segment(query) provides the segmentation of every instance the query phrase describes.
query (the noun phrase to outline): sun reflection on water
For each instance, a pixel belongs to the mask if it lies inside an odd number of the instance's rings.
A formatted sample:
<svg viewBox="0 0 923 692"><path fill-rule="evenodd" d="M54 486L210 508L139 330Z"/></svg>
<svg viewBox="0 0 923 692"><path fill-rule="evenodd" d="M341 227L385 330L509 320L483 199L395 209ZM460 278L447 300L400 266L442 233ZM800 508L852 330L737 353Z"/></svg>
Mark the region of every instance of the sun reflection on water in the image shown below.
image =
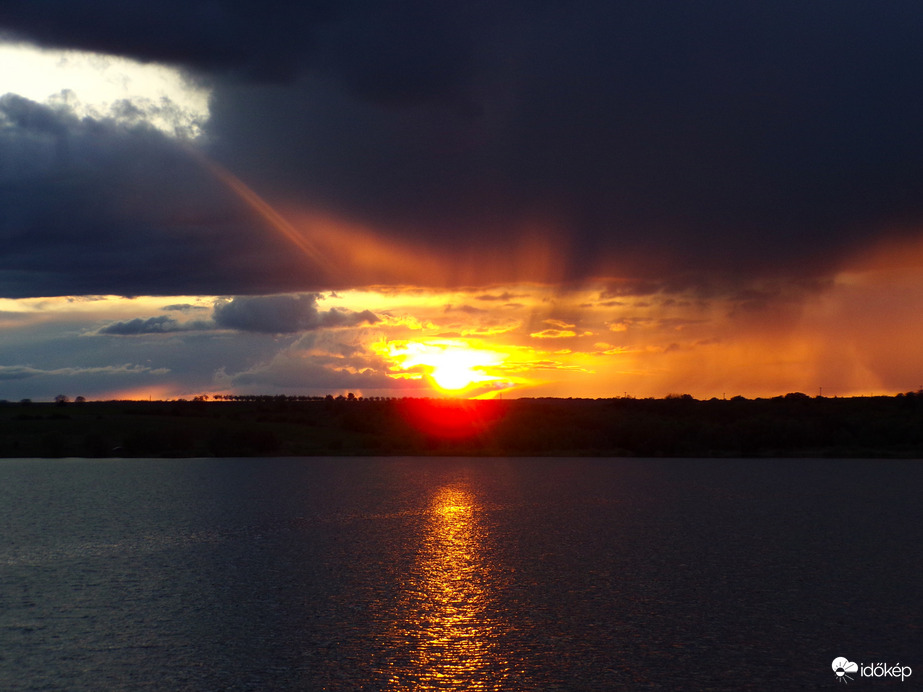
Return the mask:
<svg viewBox="0 0 923 692"><path fill-rule="evenodd" d="M427 515L426 528L416 566L409 578L403 611L407 616L394 622L388 637L411 649L409 655L404 661L391 661L388 690L504 690L511 668L495 642L499 628L496 618L491 616L490 567L484 556L484 528L479 518L479 508L471 494L459 486L445 486L435 494Z"/></svg>

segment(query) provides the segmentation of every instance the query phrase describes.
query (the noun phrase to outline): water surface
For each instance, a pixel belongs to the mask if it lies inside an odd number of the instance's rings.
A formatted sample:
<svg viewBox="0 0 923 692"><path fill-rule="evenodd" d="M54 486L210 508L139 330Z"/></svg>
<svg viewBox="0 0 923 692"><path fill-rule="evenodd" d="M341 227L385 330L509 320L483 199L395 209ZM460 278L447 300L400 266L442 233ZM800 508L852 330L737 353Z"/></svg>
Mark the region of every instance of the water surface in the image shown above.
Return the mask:
<svg viewBox="0 0 923 692"><path fill-rule="evenodd" d="M136 460L0 460L0 690L472 690L775 689L827 687L837 683L829 664L836 657L911 665L923 679L923 611L918 583L923 560L922 465L913 461L363 458Z"/></svg>

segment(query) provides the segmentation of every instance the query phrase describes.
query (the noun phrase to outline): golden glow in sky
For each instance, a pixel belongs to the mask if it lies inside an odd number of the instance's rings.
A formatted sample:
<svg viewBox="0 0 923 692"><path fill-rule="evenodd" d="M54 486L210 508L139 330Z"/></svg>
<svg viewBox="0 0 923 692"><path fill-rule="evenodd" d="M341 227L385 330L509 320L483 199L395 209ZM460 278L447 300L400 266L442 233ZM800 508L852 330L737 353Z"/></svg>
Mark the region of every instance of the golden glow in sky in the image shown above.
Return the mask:
<svg viewBox="0 0 923 692"><path fill-rule="evenodd" d="M774 396L791 392L837 396L885 394L916 390L923 381L916 364L923 328L917 316L923 311L923 262L909 262L908 251L900 253L900 267L879 258L870 266L855 265L827 286L799 295L753 304L738 299L664 294L610 296L601 285L562 291L559 287L521 284L444 290L402 286L316 294L317 314L337 316L371 311L378 319L277 334L229 329L215 321L215 306L227 298L208 296L38 298L0 301L0 321L8 354L0 362L1 399L49 399L60 393L91 398L177 398L216 393L338 395L405 397L655 397L687 393L697 398ZM17 349L29 355L15 358Z"/></svg>

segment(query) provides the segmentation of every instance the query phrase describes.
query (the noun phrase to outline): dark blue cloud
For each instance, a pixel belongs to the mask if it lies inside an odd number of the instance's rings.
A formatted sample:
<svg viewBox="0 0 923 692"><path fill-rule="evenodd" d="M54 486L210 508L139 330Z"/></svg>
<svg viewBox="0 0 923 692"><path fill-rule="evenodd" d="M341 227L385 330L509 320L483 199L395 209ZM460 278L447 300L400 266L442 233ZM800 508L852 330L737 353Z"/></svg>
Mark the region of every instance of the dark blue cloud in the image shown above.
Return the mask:
<svg viewBox="0 0 923 692"><path fill-rule="evenodd" d="M282 79L297 67L292 46L301 54L310 53L313 27L333 17L338 3L331 0L261 2L257 0L236 0L232 2L213 2L206 0L163 0L155 4L114 2L110 0L91 0L77 3L64 0L49 0L37 3L26 0L9 0L4 5L0 27L49 44L138 57L144 60L187 65L203 71L233 72L262 79Z"/></svg>
<svg viewBox="0 0 923 692"><path fill-rule="evenodd" d="M98 334L122 336L129 336L224 329L271 334L286 334L328 328L348 327L376 323L381 320L369 310L358 312L335 308L325 311L319 310L317 303L319 296L315 294L281 294L265 296L243 296L221 299L214 304L212 320L197 320L182 322L168 315L114 322L99 329ZM186 309L193 306L166 306L166 310Z"/></svg>
<svg viewBox="0 0 923 692"><path fill-rule="evenodd" d="M407 240L424 242L449 254L487 247L535 221L556 232L563 277L576 279L595 273L681 285L701 285L716 276L741 283L758 276L824 277L846 255L857 252L884 234L919 228L923 217L923 55L919 49L923 6L904 0L878 4L853 0L761 3L479 2L448 5L425 2L187 2L147 7L99 0L92 2L4 3L4 26L50 44L90 48L182 64L214 87L209 152L271 201L319 206ZM42 218L41 230L55 242L20 246L16 266L26 273L0 275L0 291L13 295L20 283L49 284L37 291L87 291L106 283L144 292L270 293L350 285L350 277L323 277L270 241L259 251L234 215L213 211L205 234L174 234L175 220L147 209L132 231L102 203L90 210L93 186L69 193L60 183L41 178L0 189L18 244L39 225L28 205L38 196L53 196L79 219L100 213L107 223L81 226L83 234L108 234L115 248L129 236L133 247L149 247L155 260L141 272L130 262L103 263L92 242L82 254L61 239L53 218ZM6 106L21 147L26 136L54 138L60 124L41 110L15 116ZM221 259L201 239L209 233L223 244ZM188 260L165 249L166 237L188 250ZM75 273L61 270L66 254L76 265ZM124 193L121 171L110 180ZM159 190L159 179L141 181ZM264 272L281 262L285 271Z"/></svg>
<svg viewBox="0 0 923 692"><path fill-rule="evenodd" d="M0 295L12 297L82 294L227 294L298 289L302 278L316 272L308 262L270 232L265 223L211 174L186 146L147 126L126 127L110 121L80 120L71 113L9 94L0 97L0 211Z"/></svg>
<svg viewBox="0 0 923 692"><path fill-rule="evenodd" d="M378 322L379 318L367 310L358 313L336 309L321 312L317 305L318 296L314 294L288 295L240 297L217 302L214 309L214 321L218 327L243 331L281 334L325 328L345 327Z"/></svg>
<svg viewBox="0 0 923 692"><path fill-rule="evenodd" d="M178 321L168 316L160 316L145 319L137 318L127 321L115 322L100 329L98 333L123 336L128 335L151 334L166 333L180 331L183 327Z"/></svg>
<svg viewBox="0 0 923 692"><path fill-rule="evenodd" d="M158 316L149 318L136 318L131 320L114 322L99 329L98 334L122 336L131 336L153 334L165 334L169 333L210 330L215 329L215 323L204 320L181 322L169 316Z"/></svg>
<svg viewBox="0 0 923 692"><path fill-rule="evenodd" d="M636 277L773 274L823 274L885 229L911 226L923 219L923 96L923 64L916 37L923 24L923 10L917 4L821 3L598 3L524 5L508 2L484 11L484 23L456 22L455 51L428 53L429 24L422 18L411 24L423 37L385 50L386 30L373 43L349 43L351 65L362 65L371 79L381 67L381 55L399 57L414 51L420 62L443 73L447 87L421 100L426 79L416 93L382 76L373 91L339 71L339 43L319 41L319 56L330 59L263 101L260 89L241 85L215 94L213 129L228 146L215 151L236 169L260 171L260 184L283 197L304 199L353 214L394 232L456 250L490 242L531 219L551 221L565 237L569 275L578 278L596 270L600 260Z"/></svg>

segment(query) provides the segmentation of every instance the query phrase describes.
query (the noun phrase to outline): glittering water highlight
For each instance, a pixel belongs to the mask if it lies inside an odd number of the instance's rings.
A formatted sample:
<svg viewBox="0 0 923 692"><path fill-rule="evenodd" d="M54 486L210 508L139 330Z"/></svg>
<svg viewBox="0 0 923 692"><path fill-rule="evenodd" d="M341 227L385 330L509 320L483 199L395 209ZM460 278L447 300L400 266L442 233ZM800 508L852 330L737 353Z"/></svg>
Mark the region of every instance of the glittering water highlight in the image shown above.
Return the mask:
<svg viewBox="0 0 923 692"><path fill-rule="evenodd" d="M495 641L502 626L491 614L491 601L499 596L491 591L491 573L489 557L485 555L484 535L485 529L478 516L480 511L474 495L458 485L446 485L437 490L428 509L419 555L405 587L405 596L398 610L401 617L393 622L385 636L393 643L411 648L410 655L404 665L390 664L388 690L497 690L505 688L510 673L509 663Z"/></svg>

